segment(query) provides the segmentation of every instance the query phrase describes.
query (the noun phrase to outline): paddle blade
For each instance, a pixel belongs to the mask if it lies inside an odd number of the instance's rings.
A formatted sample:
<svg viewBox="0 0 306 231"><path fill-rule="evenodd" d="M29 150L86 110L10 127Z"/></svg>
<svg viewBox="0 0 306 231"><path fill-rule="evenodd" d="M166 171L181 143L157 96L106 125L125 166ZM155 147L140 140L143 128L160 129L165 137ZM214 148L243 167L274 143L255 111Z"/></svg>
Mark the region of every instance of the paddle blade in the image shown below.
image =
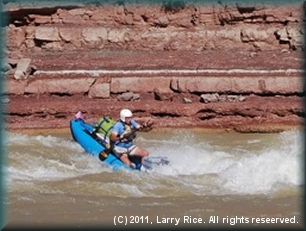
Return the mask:
<svg viewBox="0 0 306 231"><path fill-rule="evenodd" d="M145 157L144 160L144 164L143 164L145 168L149 169L153 169L155 165L156 166L169 165L170 163L168 159L166 158L168 157L162 157L160 156L156 157L152 157L148 156L150 157Z"/></svg>

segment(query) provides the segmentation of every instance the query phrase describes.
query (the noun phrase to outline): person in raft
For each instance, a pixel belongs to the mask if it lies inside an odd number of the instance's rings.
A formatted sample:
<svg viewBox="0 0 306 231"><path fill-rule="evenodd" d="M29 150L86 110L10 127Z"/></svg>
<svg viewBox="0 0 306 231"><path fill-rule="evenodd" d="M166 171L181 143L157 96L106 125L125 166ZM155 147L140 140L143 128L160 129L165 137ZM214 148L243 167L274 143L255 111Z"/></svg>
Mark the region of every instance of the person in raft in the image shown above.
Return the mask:
<svg viewBox="0 0 306 231"><path fill-rule="evenodd" d="M129 109L122 109L120 112L120 118L113 127L112 134L111 132L110 139L113 144L113 153L124 163L132 168L136 168L135 164L129 160L129 156L137 156L141 157L142 163L143 165L143 157L149 156L149 152L145 149L135 145L134 140L136 136L136 130L147 130L151 128L152 124L150 120L142 125L138 124L135 120L132 119L133 115Z"/></svg>

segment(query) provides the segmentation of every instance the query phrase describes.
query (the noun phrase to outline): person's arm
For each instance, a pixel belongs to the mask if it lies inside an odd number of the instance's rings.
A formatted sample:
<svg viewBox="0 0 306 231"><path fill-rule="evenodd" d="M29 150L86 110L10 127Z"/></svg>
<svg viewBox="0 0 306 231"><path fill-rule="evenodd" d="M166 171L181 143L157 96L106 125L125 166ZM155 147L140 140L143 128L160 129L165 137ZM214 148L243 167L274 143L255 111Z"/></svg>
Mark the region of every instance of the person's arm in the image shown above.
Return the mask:
<svg viewBox="0 0 306 231"><path fill-rule="evenodd" d="M134 120L131 120L131 123L135 129L140 130L143 126L138 123Z"/></svg>
<svg viewBox="0 0 306 231"><path fill-rule="evenodd" d="M137 122L133 120L132 123L133 126L138 130L144 131L148 131L152 129L152 126L154 122L153 121L149 119L150 120L148 120L141 125L137 123Z"/></svg>
<svg viewBox="0 0 306 231"><path fill-rule="evenodd" d="M122 136L121 134L120 136L118 131L121 130L115 125L112 132L110 136L110 140L113 142L117 142L118 141L122 142L126 142L129 141L125 138L124 137L123 133Z"/></svg>
<svg viewBox="0 0 306 231"><path fill-rule="evenodd" d="M110 134L110 139L112 142L116 142L116 141L120 140L120 136L119 134L120 128L118 123L116 123L113 128L111 135Z"/></svg>
<svg viewBox="0 0 306 231"><path fill-rule="evenodd" d="M120 138L120 136L118 136L118 133L113 131L110 136L111 141L115 142L119 140Z"/></svg>

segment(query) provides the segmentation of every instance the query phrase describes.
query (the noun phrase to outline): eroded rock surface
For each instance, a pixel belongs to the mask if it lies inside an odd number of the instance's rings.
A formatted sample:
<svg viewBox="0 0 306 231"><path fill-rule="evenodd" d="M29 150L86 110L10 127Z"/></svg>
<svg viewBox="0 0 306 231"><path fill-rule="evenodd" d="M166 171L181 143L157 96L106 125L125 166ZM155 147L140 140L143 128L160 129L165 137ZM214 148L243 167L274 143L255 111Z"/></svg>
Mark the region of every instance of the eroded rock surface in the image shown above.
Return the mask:
<svg viewBox="0 0 306 231"><path fill-rule="evenodd" d="M109 115L116 119L120 110L124 107L130 108L139 120L153 117L156 127L197 127L231 129L243 132L272 132L303 125L305 116L304 107L303 63L304 9L302 3L280 5L217 3L204 4L181 1L166 2L153 5L118 2L103 4L85 4L80 3L42 6L36 5L21 5L9 3L4 5L4 11L11 16L5 27L7 42L4 48L2 69L5 81L4 97L9 97L8 101L2 101L5 111L5 125L8 129L43 128L62 128L69 127L69 121L77 111L81 110L90 122L97 121L100 116ZM22 70L17 65L23 61L27 61Z"/></svg>

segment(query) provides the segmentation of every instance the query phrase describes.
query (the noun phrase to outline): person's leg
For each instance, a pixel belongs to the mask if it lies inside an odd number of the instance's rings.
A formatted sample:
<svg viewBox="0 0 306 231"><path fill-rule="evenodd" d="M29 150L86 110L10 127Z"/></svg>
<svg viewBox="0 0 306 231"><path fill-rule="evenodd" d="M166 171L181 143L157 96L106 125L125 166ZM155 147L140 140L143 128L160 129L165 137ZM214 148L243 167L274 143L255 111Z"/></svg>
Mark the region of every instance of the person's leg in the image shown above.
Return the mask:
<svg viewBox="0 0 306 231"><path fill-rule="evenodd" d="M138 147L137 146L131 150L129 154L132 156L137 156L141 157L141 161L143 165L144 164L143 161L143 157L149 156L149 152L145 149L140 147Z"/></svg>
<svg viewBox="0 0 306 231"><path fill-rule="evenodd" d="M132 163L129 159L127 154L125 153L120 155L120 160L125 164L128 166L133 167L132 164Z"/></svg>
<svg viewBox="0 0 306 231"><path fill-rule="evenodd" d="M128 153L127 155L128 150L125 148L117 146L114 146L113 151L113 152L117 157L118 158L125 164L130 167L134 168L133 164L132 163L128 157Z"/></svg>
<svg viewBox="0 0 306 231"><path fill-rule="evenodd" d="M135 154L139 156L144 157L149 155L149 152L145 149L140 147L136 147Z"/></svg>

